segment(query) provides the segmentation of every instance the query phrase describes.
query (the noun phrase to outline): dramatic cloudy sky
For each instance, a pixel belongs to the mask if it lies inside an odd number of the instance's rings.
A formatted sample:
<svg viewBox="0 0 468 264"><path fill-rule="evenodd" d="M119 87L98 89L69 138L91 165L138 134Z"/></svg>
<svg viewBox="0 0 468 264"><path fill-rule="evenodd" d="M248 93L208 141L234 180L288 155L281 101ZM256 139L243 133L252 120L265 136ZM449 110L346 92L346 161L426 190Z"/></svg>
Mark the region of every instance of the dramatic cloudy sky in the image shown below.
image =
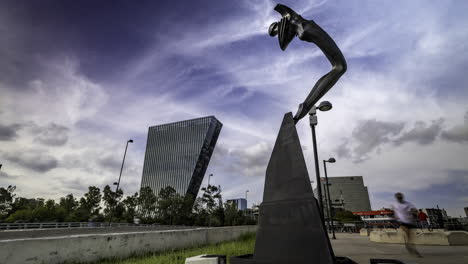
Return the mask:
<svg viewBox="0 0 468 264"><path fill-rule="evenodd" d="M8 0L0 2L0 161L3 165L0 175L0 186L17 185L18 195L29 197L57 198L70 193L81 196L89 185L103 186L117 180L126 140L132 138L122 179L123 190L127 193L139 190L148 126L214 114L224 125L208 171L213 174L212 183L221 184L225 198L243 197L249 189L249 204L262 201L265 168L284 113L295 111L318 79L330 69L329 63L314 45L294 40L285 52L280 50L277 40L268 36L267 28L280 17L273 9L276 2L266 0L200 1L29 1ZM323 27L335 40L348 61L348 71L324 99L333 102L333 111L318 113L319 159L335 157L338 162L329 166L330 176L362 175L370 191L373 210L388 205L394 192L401 191L419 207L444 207L453 215L462 215L462 206L468 206L468 46L468 1L321 1L283 1L284 3ZM305 118L297 126L312 179L314 180L310 129Z"/></svg>

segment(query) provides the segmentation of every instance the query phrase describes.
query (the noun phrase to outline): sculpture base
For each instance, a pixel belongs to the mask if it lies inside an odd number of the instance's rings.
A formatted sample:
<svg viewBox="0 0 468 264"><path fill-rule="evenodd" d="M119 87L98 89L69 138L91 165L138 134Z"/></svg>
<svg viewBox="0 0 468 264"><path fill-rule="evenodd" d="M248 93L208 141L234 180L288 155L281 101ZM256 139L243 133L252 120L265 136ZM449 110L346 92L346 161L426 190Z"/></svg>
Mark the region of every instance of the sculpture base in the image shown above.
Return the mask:
<svg viewBox="0 0 468 264"><path fill-rule="evenodd" d="M245 255L237 256L230 258L230 263L233 264L282 264L284 263L274 262L267 262L255 260L253 258L253 254L249 254ZM370 264L406 264L403 262L398 260L390 259L370 259ZM349 258L345 257L335 257L335 264L358 264ZM288 262L283 264L293 264L295 263L291 263ZM311 260L311 264L315 261Z"/></svg>
<svg viewBox="0 0 468 264"><path fill-rule="evenodd" d="M267 262L255 260L253 258L253 254L246 254L248 255L243 255L230 258L230 263L233 264L284 264L282 263L274 262ZM357 264L357 263L350 259L346 257L336 257L335 260L335 264ZM371 262L371 264L380 264L380 262ZM293 263L287 262L289 263L284 263L285 264L295 264ZM311 264L315 262L311 260L310 260ZM381 262L384 263L386 262ZM397 263L399 262L394 262Z"/></svg>

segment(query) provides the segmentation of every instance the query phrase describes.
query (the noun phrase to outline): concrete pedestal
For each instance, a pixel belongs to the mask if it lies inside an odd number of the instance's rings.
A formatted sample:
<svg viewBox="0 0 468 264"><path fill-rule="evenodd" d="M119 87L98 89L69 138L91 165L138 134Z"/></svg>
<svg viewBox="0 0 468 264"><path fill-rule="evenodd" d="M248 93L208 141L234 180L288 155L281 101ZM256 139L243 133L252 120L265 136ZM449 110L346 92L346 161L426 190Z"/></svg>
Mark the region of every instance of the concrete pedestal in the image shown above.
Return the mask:
<svg viewBox="0 0 468 264"><path fill-rule="evenodd" d="M185 260L185 264L226 264L226 256L224 255L198 255L200 256L196 256L188 258Z"/></svg>

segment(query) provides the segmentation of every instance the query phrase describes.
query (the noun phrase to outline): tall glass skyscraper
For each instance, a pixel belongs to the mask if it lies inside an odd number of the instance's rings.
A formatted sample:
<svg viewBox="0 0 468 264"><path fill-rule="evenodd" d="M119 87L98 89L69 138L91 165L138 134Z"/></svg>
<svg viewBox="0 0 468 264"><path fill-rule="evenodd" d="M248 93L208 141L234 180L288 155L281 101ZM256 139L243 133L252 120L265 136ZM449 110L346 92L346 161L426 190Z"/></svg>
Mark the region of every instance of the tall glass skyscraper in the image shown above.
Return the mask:
<svg viewBox="0 0 468 264"><path fill-rule="evenodd" d="M162 188L169 186L173 187L177 193L184 196L189 195L196 197L200 188L205 173L222 127L222 123L217 120L214 116L210 116L200 118L155 126L149 127L142 178L141 187L149 186L157 196Z"/></svg>

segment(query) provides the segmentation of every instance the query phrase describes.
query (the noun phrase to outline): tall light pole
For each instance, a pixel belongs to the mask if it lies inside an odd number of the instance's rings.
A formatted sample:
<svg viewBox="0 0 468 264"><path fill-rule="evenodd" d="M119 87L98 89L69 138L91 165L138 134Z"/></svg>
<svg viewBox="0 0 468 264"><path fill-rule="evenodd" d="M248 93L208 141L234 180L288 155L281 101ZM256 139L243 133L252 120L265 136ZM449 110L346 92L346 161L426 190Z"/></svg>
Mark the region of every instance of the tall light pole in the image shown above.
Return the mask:
<svg viewBox="0 0 468 264"><path fill-rule="evenodd" d="M249 191L250 190L246 190L245 193L246 206L246 210L248 208L247 195Z"/></svg>
<svg viewBox="0 0 468 264"><path fill-rule="evenodd" d="M116 199L117 197L117 191L118 193L121 178L124 165L126 154L128 146L129 143L133 143L133 140L131 139L129 139L126 144L125 150L122 163L120 172L118 181L116 184L114 181L114 185L116 185ZM111 225L113 213L113 205L111 208L109 223L109 227Z"/></svg>
<svg viewBox="0 0 468 264"><path fill-rule="evenodd" d="M213 175L214 174L209 174L208 177L208 187L210 184L210 179Z"/></svg>
<svg viewBox="0 0 468 264"><path fill-rule="evenodd" d="M333 234L332 239L336 239L334 227L333 218L331 212L331 200L330 196L328 178L327 173L326 162L333 163L337 162L336 161L334 158L330 158L327 160L323 160L325 176L326 186L326 190L328 197L328 201L327 199L328 205L328 213L331 224L331 229Z"/></svg>
<svg viewBox="0 0 468 264"><path fill-rule="evenodd" d="M314 155L315 168L316 172L317 192L318 200L322 215L322 219L324 215L324 210L322 196L321 183L320 176L320 172L317 147L316 138L315 126L316 126L318 122L316 114L316 110L317 108L321 111L328 111L332 109L332 105L329 101L324 101L319 104L319 107L313 106L309 113L309 117L310 125L312 132L312 136Z"/></svg>

